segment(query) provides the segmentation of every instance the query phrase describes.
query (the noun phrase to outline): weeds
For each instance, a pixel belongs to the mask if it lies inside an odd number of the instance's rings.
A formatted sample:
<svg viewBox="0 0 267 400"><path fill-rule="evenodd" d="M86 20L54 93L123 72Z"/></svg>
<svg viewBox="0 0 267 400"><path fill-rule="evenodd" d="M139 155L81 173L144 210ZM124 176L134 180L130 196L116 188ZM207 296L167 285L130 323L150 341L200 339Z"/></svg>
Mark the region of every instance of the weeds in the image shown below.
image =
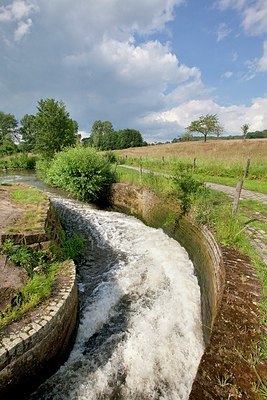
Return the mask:
<svg viewBox="0 0 267 400"><path fill-rule="evenodd" d="M26 205L33 204L39 204L41 205L46 203L47 201L47 197L44 193L37 189L33 188L28 188L22 187L24 188L12 190L11 193L11 199L20 204L28 204Z"/></svg>
<svg viewBox="0 0 267 400"><path fill-rule="evenodd" d="M0 329L14 321L19 319L23 314L32 308L37 306L41 301L47 298L51 295L54 286L57 273L60 267L60 262L70 259L74 259L84 251L85 245L85 240L80 236L74 234L72 238L67 239L65 234L62 230L61 237L61 246L54 243L47 249L34 248L25 246L17 246L10 240L6 240L2 246L2 253L19 268L24 268L28 275L28 280L26 284L13 298L10 305L4 312L0 313Z"/></svg>

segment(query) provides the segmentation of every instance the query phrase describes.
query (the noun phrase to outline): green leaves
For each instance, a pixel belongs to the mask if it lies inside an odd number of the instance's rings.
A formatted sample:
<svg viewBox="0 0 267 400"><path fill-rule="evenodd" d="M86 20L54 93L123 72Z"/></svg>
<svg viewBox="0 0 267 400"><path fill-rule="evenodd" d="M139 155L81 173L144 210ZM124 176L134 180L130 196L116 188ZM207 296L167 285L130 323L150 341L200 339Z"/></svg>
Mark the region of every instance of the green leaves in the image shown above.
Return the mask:
<svg viewBox="0 0 267 400"><path fill-rule="evenodd" d="M58 153L55 157L47 171L47 177L48 183L66 190L75 195L82 200L96 202L103 192L113 182L113 174L111 170L111 165L107 159L107 158L101 155L93 148L84 148L78 147L76 148L71 148L65 151Z"/></svg>
<svg viewBox="0 0 267 400"><path fill-rule="evenodd" d="M35 128L35 150L45 158L49 159L53 157L55 153L56 153L67 147L74 146L77 140L77 134L78 124L69 117L69 113L66 111L65 104L61 101L59 102L52 99L41 100L38 103L38 111L36 115L34 124Z"/></svg>
<svg viewBox="0 0 267 400"><path fill-rule="evenodd" d="M198 120L192 121L190 125L186 128L188 132L198 132L204 135L204 140L206 143L206 136L210 134L214 134L218 137L220 136L223 131L223 127L219 124L218 117L216 114L206 114L205 116L201 116Z"/></svg>

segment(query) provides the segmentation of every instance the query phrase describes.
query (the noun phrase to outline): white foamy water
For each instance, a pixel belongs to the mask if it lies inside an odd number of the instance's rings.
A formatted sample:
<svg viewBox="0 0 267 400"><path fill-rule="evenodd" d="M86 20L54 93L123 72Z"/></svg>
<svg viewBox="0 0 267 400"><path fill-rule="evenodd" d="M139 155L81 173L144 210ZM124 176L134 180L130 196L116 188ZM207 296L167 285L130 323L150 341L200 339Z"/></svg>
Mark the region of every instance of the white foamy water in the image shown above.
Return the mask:
<svg viewBox="0 0 267 400"><path fill-rule="evenodd" d="M204 347L202 335L200 300L200 292L192 264L186 252L177 242L166 235L160 230L149 228L135 218L112 212L99 211L72 201L56 199L55 204L66 223L69 231L82 232L88 236L87 250L78 267L81 308L80 322L75 344L68 360L31 398L36 399L79 399L83 400L110 399L140 400L151 399L188 399L191 388Z"/></svg>

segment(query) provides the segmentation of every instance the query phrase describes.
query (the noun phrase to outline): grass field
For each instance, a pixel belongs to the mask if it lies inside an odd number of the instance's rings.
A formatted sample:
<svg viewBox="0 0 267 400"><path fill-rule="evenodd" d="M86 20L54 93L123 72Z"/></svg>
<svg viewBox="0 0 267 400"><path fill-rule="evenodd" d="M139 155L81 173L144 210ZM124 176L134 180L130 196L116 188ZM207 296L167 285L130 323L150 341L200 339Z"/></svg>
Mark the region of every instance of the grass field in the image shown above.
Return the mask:
<svg viewBox="0 0 267 400"><path fill-rule="evenodd" d="M250 158L256 161L263 161L267 162L267 139L248 139L246 140L216 140L204 142L186 142L149 146L145 147L133 148L116 151L121 155L131 157L145 157L162 158L163 156L169 158L201 158L225 161L226 159L232 162L241 161Z"/></svg>
<svg viewBox="0 0 267 400"><path fill-rule="evenodd" d="M253 140L232 140L226 141L218 140L206 143L200 142L193 142L157 145L145 147L125 149L116 152L120 163L137 166L141 163L144 169L172 174L178 169L183 170L187 169L192 171L196 178L202 181L211 182L232 186L236 186L237 181L243 177L245 167L248 159L250 159L250 166L248 176L244 184L244 188L264 193L267 193L267 139L255 139Z"/></svg>

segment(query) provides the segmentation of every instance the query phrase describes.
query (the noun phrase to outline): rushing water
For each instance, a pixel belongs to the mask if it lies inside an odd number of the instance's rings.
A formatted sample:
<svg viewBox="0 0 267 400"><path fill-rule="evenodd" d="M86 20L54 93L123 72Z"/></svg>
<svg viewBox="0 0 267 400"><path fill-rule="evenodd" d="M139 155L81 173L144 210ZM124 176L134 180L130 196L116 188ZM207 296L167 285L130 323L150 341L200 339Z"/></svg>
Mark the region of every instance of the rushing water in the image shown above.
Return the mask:
<svg viewBox="0 0 267 400"><path fill-rule="evenodd" d="M186 252L177 242L166 235L160 230L149 228L137 219L114 212L101 211L75 201L53 195L53 202L69 233L75 232L83 234L87 239L86 252L77 264L80 301L80 322L74 347L67 362L30 397L31 400L43 399L68 400L84 399L89 400L103 399L124 400L169 399L173 400L188 399L191 387L203 350L200 302L200 292L194 272L193 266Z"/></svg>

